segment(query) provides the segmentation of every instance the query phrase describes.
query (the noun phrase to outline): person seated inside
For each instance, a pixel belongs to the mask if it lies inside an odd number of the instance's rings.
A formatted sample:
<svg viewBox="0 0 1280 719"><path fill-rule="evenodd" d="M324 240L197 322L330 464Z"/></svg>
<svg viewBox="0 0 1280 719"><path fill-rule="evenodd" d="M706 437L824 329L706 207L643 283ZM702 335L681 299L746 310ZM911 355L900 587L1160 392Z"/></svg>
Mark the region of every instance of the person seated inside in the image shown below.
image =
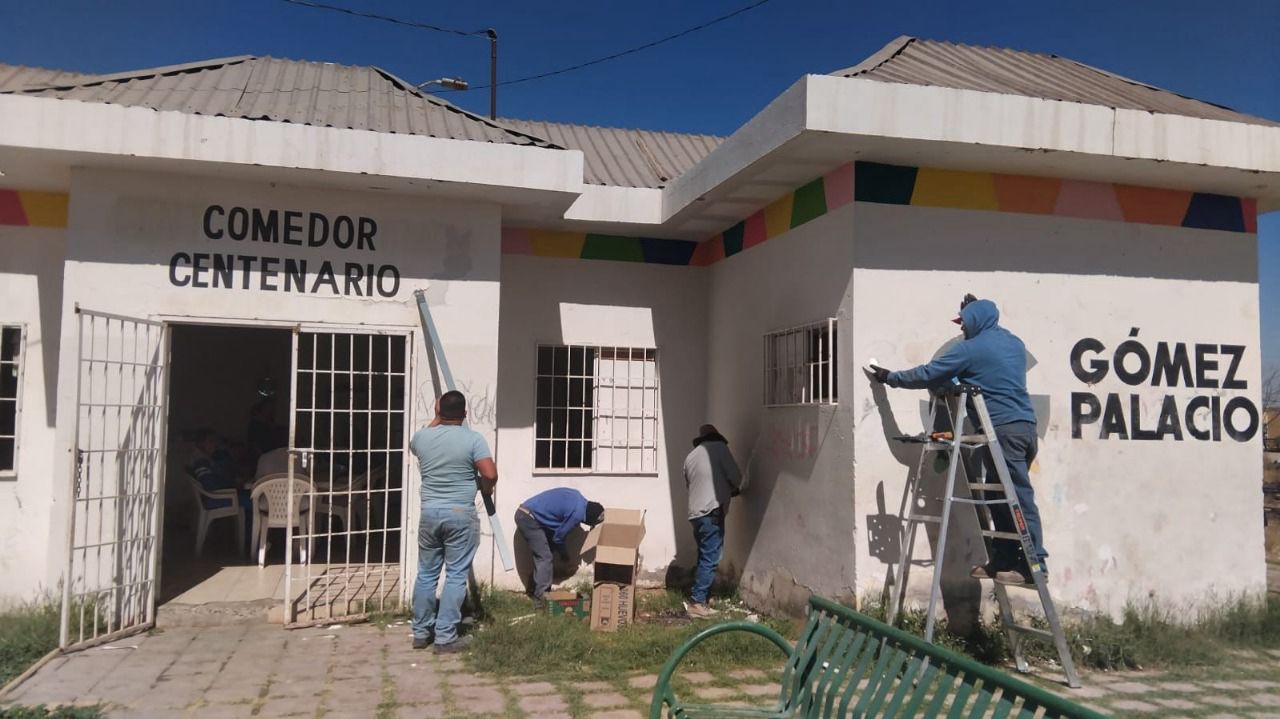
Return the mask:
<svg viewBox="0 0 1280 719"><path fill-rule="evenodd" d="M545 595L550 589L553 577L553 552L563 560L569 559L564 542L568 535L581 524L595 526L603 520L604 509L601 504L588 501L579 491L569 488L553 488L529 498L517 510L514 522L528 545L534 560L534 569L530 589L535 611L545 610Z"/></svg>
<svg viewBox="0 0 1280 719"><path fill-rule="evenodd" d="M249 490L245 488L237 475L237 463L225 440L208 428L200 428L190 433L189 438L193 445L192 459L188 464L187 470L206 492L212 492L233 489L237 492L242 513L245 517L246 547L249 539L252 522ZM201 500L205 509L216 509L230 506L230 500L201 496Z"/></svg>
<svg viewBox="0 0 1280 719"><path fill-rule="evenodd" d="M255 403L250 411L250 417L245 437L245 465L247 469L253 470L265 454L288 445L288 429L275 422L275 399L271 396L264 396Z"/></svg>

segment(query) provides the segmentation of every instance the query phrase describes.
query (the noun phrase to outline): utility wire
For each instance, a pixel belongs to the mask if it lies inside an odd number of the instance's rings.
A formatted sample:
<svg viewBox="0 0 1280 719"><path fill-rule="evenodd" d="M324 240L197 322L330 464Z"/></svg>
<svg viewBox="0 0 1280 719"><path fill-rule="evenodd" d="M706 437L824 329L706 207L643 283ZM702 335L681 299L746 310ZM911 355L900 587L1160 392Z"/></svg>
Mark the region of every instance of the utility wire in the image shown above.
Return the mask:
<svg viewBox="0 0 1280 719"><path fill-rule="evenodd" d="M608 55L565 67L533 75L498 82L495 86L505 86L543 79L575 71L641 52L703 30L764 5L772 0L758 0L726 14L653 41ZM400 19L307 0L281 0L287 3L319 9L329 10L355 16L384 21L404 26L463 36L484 35L488 30L474 31L470 32ZM442 90L437 92L466 92L493 87L492 84L474 85L465 90Z"/></svg>
<svg viewBox="0 0 1280 719"><path fill-rule="evenodd" d="M487 30L471 31L466 31L396 18L378 14L306 0L281 0L287 3L300 6L332 11L354 16L383 21L403 26L462 36L472 36L485 34Z"/></svg>
<svg viewBox="0 0 1280 719"><path fill-rule="evenodd" d="M497 86L505 86L542 79L567 73L613 60L652 48L710 27L759 7L772 0L757 0L752 3L726 14L678 32L650 42L605 56L566 67L537 74L498 82ZM477 85L465 90L456 90L462 92L487 88L489 85Z"/></svg>

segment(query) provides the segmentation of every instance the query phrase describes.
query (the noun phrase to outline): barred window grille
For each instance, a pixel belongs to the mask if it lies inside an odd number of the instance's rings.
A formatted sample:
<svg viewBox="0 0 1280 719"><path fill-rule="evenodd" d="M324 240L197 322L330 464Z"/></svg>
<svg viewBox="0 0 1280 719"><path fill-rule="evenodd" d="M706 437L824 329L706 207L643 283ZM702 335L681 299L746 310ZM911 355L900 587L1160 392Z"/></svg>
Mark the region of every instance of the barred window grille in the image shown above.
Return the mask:
<svg viewBox="0 0 1280 719"><path fill-rule="evenodd" d="M24 342L24 334L22 325L0 325L0 476L15 475L17 451L18 427L20 423L20 392L22 373Z"/></svg>
<svg viewBox="0 0 1280 719"><path fill-rule="evenodd" d="M836 404L838 397L836 367L838 331L836 318L829 319L769 333L764 336L764 404L769 407L799 405Z"/></svg>
<svg viewBox="0 0 1280 719"><path fill-rule="evenodd" d="M535 420L535 468L539 470L589 472L604 474L657 474L658 390L657 350L653 348L609 347L582 345L539 345L537 349Z"/></svg>

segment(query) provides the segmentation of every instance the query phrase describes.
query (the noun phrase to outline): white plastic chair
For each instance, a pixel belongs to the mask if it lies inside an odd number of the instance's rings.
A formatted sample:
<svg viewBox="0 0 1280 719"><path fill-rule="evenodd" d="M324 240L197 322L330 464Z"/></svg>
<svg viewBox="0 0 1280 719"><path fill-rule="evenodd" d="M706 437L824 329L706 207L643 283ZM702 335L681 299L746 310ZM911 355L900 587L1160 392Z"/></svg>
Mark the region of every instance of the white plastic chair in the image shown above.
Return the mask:
<svg viewBox="0 0 1280 719"><path fill-rule="evenodd" d="M236 533L238 550L242 556L245 552L244 514L241 509L238 491L234 489L206 490L187 469L186 477L195 497L199 512L196 531L196 555L201 557L210 523L218 519L232 517L236 518ZM229 502L227 506L210 509L206 505L207 501Z"/></svg>
<svg viewBox="0 0 1280 719"><path fill-rule="evenodd" d="M311 536L313 532L312 514L309 510L309 496L312 490L311 483L295 474L292 480L294 497L293 507L289 506L288 496L290 481L288 473L267 475L256 482L251 491L254 521L253 530L253 541L258 557L259 567L265 566L267 535L270 529L294 527L302 564L306 563L310 554ZM306 544L302 543L305 534Z"/></svg>
<svg viewBox="0 0 1280 719"><path fill-rule="evenodd" d="M349 533L354 529L368 529L368 505L372 505L376 513L382 508L376 505L381 493L369 491L373 489L380 489L385 482L385 468L376 467L354 478L349 487L338 485L332 496L320 494L321 503L317 509L317 513L327 513L338 517L344 522L344 531Z"/></svg>
<svg viewBox="0 0 1280 719"><path fill-rule="evenodd" d="M272 474L287 474L288 470L289 450L286 446L265 452L261 455L256 464L255 479L260 479Z"/></svg>

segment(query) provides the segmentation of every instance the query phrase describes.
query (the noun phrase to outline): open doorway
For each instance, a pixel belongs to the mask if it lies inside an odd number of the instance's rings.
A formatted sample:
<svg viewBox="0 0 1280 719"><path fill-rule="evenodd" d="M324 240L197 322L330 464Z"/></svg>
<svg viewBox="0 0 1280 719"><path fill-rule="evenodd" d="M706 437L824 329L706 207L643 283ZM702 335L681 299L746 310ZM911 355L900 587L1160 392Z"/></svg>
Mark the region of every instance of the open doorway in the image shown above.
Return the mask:
<svg viewBox="0 0 1280 719"><path fill-rule="evenodd" d="M277 596L282 572L278 569L266 576L256 576L257 562L249 546L252 519L248 506L234 507L227 494L236 495L236 504L248 505L248 489L256 478L259 459L274 450L287 450L292 362L291 329L279 328L176 324L171 325L168 437L164 507L164 531L159 602L191 605L268 600Z"/></svg>
<svg viewBox="0 0 1280 719"><path fill-rule="evenodd" d="M193 607L197 617L240 616L287 605L286 623L348 616L396 602L401 592L400 564L411 359L408 333L332 331L266 327L176 324L171 326L168 459L165 486L165 528L159 601L173 617ZM287 512L289 484L293 485L294 508ZM295 458L291 476L288 462L291 448Z"/></svg>

